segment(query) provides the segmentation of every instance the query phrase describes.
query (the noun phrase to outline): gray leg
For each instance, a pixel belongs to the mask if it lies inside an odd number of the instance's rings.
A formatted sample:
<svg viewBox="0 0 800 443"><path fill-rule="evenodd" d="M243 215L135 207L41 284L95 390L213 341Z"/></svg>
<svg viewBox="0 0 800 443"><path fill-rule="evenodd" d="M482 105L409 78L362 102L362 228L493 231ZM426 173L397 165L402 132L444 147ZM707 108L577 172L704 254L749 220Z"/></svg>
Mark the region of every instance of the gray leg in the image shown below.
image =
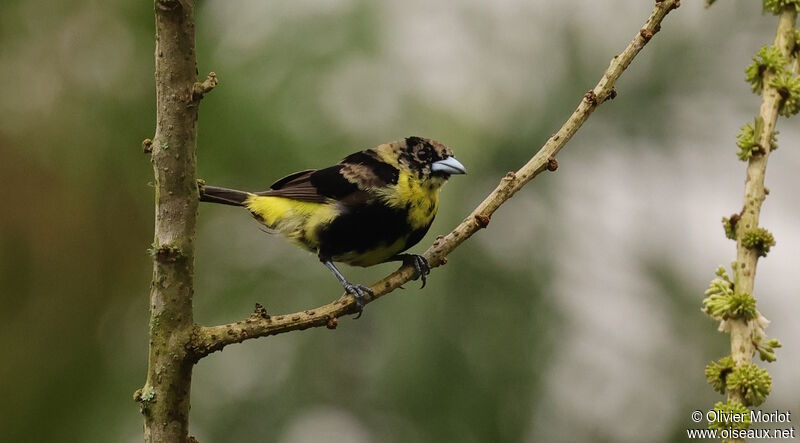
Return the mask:
<svg viewBox="0 0 800 443"><path fill-rule="evenodd" d="M421 289L425 287L427 274L430 274L431 269L428 261L424 256L415 254L398 254L391 258L392 261L402 261L404 265L410 265L414 267L416 274L415 279L420 278L422 282Z"/></svg>
<svg viewBox="0 0 800 443"><path fill-rule="evenodd" d="M337 268L331 260L319 259L324 263L327 268L331 270L331 271L341 283L346 293L351 294L355 300L358 314L355 318L357 319L361 316L365 302L365 297L375 295L369 287L358 284L352 284L346 280L346 279Z"/></svg>

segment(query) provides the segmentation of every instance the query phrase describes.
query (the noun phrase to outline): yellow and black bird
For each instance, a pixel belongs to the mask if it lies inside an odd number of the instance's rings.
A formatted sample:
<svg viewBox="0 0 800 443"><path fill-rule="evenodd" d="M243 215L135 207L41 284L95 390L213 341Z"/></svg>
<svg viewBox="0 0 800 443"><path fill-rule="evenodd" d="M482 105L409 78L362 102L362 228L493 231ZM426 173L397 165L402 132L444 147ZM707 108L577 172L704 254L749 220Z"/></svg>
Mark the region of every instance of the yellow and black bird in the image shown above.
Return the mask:
<svg viewBox="0 0 800 443"><path fill-rule="evenodd" d="M247 192L210 186L201 187L201 201L246 207L251 214L271 231L280 233L299 246L316 254L321 262L326 265L342 284L346 292L354 296L359 312L363 309L365 296L373 293L369 287L350 283L335 266L334 261L364 267L391 261L400 261L413 266L425 286L425 279L430 270L427 260L421 255L402 253L420 241L429 229L437 212L440 187L454 174L466 174L466 168L453 157L452 150L441 143L421 137L408 138L351 154L336 165L322 169L301 171L287 176L272 184L269 190L258 192Z"/></svg>

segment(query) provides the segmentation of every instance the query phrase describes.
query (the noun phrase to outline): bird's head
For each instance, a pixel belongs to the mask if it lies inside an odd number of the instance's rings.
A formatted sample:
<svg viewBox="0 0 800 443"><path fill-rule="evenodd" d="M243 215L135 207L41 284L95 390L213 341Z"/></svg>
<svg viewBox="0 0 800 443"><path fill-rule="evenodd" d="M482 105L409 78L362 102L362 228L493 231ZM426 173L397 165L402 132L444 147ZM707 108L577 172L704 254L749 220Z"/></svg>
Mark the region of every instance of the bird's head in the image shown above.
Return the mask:
<svg viewBox="0 0 800 443"><path fill-rule="evenodd" d="M398 151L398 162L400 167L414 174L421 180L430 180L442 185L452 174L466 174L466 167L453 157L452 149L436 141L421 137L411 136L395 144Z"/></svg>

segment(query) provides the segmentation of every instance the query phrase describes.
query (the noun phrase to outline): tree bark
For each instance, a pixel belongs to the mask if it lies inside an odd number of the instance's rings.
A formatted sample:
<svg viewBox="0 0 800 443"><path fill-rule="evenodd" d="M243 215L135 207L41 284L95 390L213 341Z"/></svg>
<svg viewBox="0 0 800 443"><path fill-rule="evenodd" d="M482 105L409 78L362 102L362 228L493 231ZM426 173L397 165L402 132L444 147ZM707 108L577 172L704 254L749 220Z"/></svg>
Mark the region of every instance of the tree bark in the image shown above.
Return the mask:
<svg viewBox="0 0 800 443"><path fill-rule="evenodd" d="M146 384L134 394L144 416L144 435L147 442L186 442L188 438L188 421L191 378L194 359L187 349L193 329L193 314L192 310L194 237L197 214L196 150L197 116L199 100L217 81L211 74L204 83L196 83L196 63L194 41L194 0L156 0L154 4L156 29L155 76L157 107L156 131L152 143L148 143L155 179L155 226L152 253L154 266L150 294L149 359Z"/></svg>

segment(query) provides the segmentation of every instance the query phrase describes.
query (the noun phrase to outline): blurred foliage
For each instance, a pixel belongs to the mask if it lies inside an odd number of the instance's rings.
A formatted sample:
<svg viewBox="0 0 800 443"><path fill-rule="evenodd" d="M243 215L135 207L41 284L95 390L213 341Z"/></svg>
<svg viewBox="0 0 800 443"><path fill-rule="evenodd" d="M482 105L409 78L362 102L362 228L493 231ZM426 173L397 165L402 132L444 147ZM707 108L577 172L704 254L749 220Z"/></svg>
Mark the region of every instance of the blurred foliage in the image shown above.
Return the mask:
<svg viewBox="0 0 800 443"><path fill-rule="evenodd" d="M154 133L152 10L144 4L118 1L56 2L6 0L0 22L0 73L11 85L0 98L0 175L8 186L0 219L0 345L5 350L0 421L4 441L140 441L141 421L131 395L144 381L147 356L147 298L151 264L146 253L152 234L151 170L139 142ZM216 70L222 84L201 103L198 174L210 184L258 190L291 171L331 164L352 151L410 135L429 136L449 144L471 172L445 187L440 215L418 252L452 227L492 189L498 177L520 165L556 129L598 77L612 53L565 11L547 13L563 19L540 30L520 25L513 8L526 8L521 20L537 17L537 7L511 2L489 19L479 3L445 6L362 0L278 3L199 1L197 43L200 74ZM361 321L341 320L338 331L311 330L234 346L201 362L195 370L191 428L201 441L529 441L538 434L533 424L551 405L544 400L557 389L544 383L572 325L553 293L566 228L559 222L560 181L545 175L498 212L488 230L450 255L450 264L435 271L423 292L414 284L369 306ZM341 288L315 258L261 232L247 214L227 208L201 207L197 244L196 320L207 325L240 319L259 301L272 313L309 308L337 298ZM676 108L675 88L689 94L714 83L700 74L711 65L697 35L664 30L621 83L620 96L592 120L591 135L578 134L574 144L591 157L595 134L612 133L618 142L601 148L635 152L642 138L670 150L672 129L662 120ZM657 288L650 301L667 313L667 329L689 348L669 355L708 356L723 348L696 308L701 291L668 259L654 252L644 257L641 276ZM685 396L671 406L676 421L661 433L665 441L681 441L686 411L710 402L699 364L695 379L667 378ZM602 441L620 441L618 435L562 410L559 416ZM356 281L367 283L392 270L391 265L344 271ZM634 32L647 13L637 8L621 16L619 26ZM442 49L431 24L442 35L467 30L455 50ZM630 39L627 33L607 45L619 49ZM442 23L427 16L412 9L430 7Z"/></svg>

